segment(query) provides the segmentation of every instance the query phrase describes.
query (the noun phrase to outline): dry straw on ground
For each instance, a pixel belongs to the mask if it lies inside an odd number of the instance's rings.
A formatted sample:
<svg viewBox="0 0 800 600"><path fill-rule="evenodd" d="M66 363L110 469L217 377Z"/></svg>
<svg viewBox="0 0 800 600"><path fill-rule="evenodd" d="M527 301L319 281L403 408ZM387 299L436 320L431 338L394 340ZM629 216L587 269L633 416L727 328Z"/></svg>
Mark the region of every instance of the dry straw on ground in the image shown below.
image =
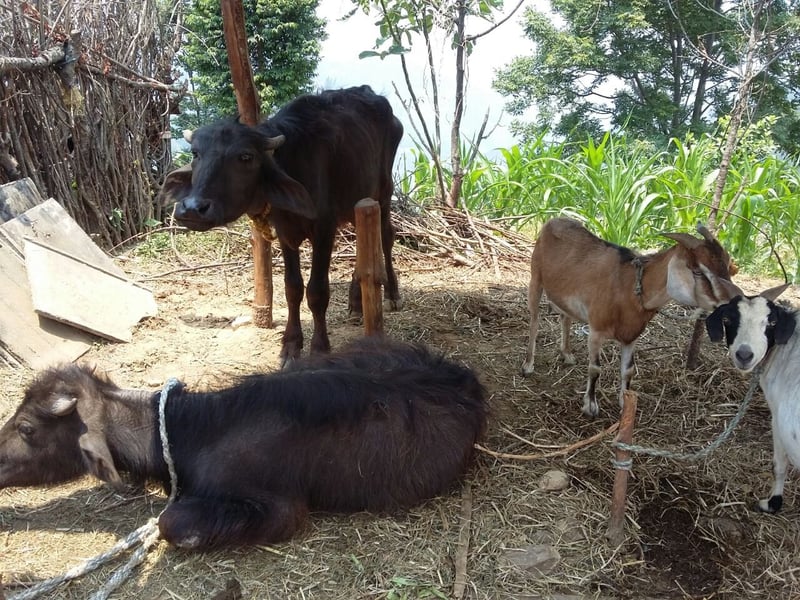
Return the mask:
<svg viewBox="0 0 800 600"><path fill-rule="evenodd" d="M755 515L748 507L769 489L771 448L768 410L759 393L731 439L707 459L696 463L635 456L624 545L612 546L605 539L612 480L610 435L558 457L521 461L479 453L468 494L459 489L400 515L315 515L307 529L291 543L190 555L159 543L138 572L113 598L212 598L236 579L244 599L453 598L454 589L473 599L588 598L791 598L800 596L800 536L798 483L790 480L784 512L777 516ZM577 366L561 365L557 350L559 328L554 313L543 318L536 375L525 379L519 375L527 332L525 290L531 241L484 222L439 214L400 217L397 263L405 305L402 311L384 315L388 335L429 344L474 367L490 391L494 414L485 447L506 454L550 453L602 432L617 421L615 348L605 347L600 417L592 422L581 416L579 398L585 375L585 332L575 327ZM85 356L123 386L155 388L173 375L196 387L219 384L237 373L276 368L281 329L284 322L280 261L276 270L276 330L225 326L237 315L248 314L252 290L246 239L225 232L208 234L220 243L189 249L200 236L178 236L176 246L192 266L224 262L223 266L174 272L174 254L169 249L149 259L141 249L118 258L126 270L150 281L162 312L139 327L131 344L98 344ZM8 594L30 582L57 574L105 549L162 509L166 497L155 489L119 495L92 479L51 489L0 490L0 570ZM635 442L683 452L701 448L720 433L737 409L749 382L731 369L722 348L704 341L697 371L683 369L684 348L693 327L688 312L671 305L653 321L640 341L634 386L640 396ZM352 235L342 235L333 262L330 325L334 347L360 333L347 318L347 291L353 259ZM510 551L549 544L561 558L547 574L533 574L510 564ZM30 372L3 368L0 415L4 420L18 402ZM107 568L54 593L51 598L85 599L109 577ZM555 467L570 475L570 485L561 492L538 491L538 477ZM739 283L751 292L774 283L745 279Z"/></svg>

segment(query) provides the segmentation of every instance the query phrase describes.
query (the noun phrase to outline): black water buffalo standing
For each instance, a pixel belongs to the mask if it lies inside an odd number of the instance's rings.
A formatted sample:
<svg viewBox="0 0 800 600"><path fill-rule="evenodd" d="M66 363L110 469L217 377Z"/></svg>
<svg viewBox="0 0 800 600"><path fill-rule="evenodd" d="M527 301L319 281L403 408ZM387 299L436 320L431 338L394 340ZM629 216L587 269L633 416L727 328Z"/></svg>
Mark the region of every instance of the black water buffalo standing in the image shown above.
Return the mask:
<svg viewBox="0 0 800 600"><path fill-rule="evenodd" d="M176 202L175 219L181 224L198 232L231 222L244 215L268 217L279 239L285 263L285 293L289 312L281 352L282 364L299 356L303 343L299 312L304 292L298 247L307 238L313 246L311 269L307 287L307 299L314 321L311 352L327 352L330 348L325 318L330 295L328 270L337 226L354 220L354 204L367 196L379 202L381 210L382 240L387 277L385 294L390 310L398 310L401 301L391 256L395 234L390 217L390 203L393 190L392 165L404 130L387 100L364 86L299 97L254 128L229 119L200 128L191 135L192 166L169 173L162 189L163 199ZM351 313L361 314L361 291L355 278L350 287L349 304Z"/></svg>
<svg viewBox="0 0 800 600"><path fill-rule="evenodd" d="M247 377L231 388L192 394L181 387L171 390L164 410L168 442L177 473L177 498L158 518L162 537L176 546L199 550L226 545L265 544L287 539L301 527L309 510L390 512L444 493L464 475L474 455L474 446L487 426L486 392L471 370L417 346L364 337L341 352L301 358L281 372ZM121 389L89 368L70 365L43 371L28 388L21 406L0 431L0 488L61 483L89 473L118 486L124 471L135 481L156 480L169 490L170 480L159 435L158 405L160 392Z"/></svg>

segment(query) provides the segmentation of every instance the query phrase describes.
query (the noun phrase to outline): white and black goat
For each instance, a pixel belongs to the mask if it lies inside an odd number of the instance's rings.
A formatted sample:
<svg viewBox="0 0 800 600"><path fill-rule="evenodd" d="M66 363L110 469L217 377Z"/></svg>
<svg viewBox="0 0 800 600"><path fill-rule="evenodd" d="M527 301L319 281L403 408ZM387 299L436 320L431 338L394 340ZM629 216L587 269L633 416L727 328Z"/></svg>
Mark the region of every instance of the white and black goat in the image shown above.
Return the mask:
<svg viewBox="0 0 800 600"><path fill-rule="evenodd" d="M765 291L757 296L740 296L714 310L705 321L710 340L717 342L725 338L729 354L735 368L747 374L760 364L759 382L771 412L773 448L774 481L769 497L758 501L755 509L773 514L781 508L783 501L783 491L789 464L800 467L800 333L797 326L800 316L794 311L773 302L789 285L783 285Z"/></svg>
<svg viewBox="0 0 800 600"><path fill-rule="evenodd" d="M602 345L606 339L616 340L621 346L621 366L620 403L633 375L635 342L658 310L670 300L710 311L741 292L729 279L736 271L729 255L708 230L700 224L697 228L702 238L685 233L663 233L677 244L654 254L640 255L631 250L605 241L592 234L577 221L565 218L556 218L545 223L535 245L531 260L531 276L528 295L530 318L530 334L527 355L522 367L523 374L533 374L539 318L539 303L543 290L549 302L561 313L562 330L561 353L566 364L574 364L575 360L570 350L569 334L573 319L588 323L589 373L582 409L585 416L596 417L599 412L595 387L601 370L599 360Z"/></svg>

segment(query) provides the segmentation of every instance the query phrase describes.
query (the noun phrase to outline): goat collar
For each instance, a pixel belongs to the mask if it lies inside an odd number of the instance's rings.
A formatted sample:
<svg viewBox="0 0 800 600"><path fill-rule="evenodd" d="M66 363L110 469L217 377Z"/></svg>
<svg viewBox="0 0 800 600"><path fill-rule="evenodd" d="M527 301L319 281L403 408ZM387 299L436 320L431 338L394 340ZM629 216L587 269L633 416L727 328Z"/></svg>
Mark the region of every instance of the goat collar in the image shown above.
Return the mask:
<svg viewBox="0 0 800 600"><path fill-rule="evenodd" d="M167 436L165 410L169 395L173 389L182 387L179 381L174 378L170 378L165 384L160 392L158 408L159 433L162 446L163 457L167 465L170 477L170 492L168 503L169 505L176 499L178 488L176 471L169 447L169 441Z"/></svg>
<svg viewBox="0 0 800 600"><path fill-rule="evenodd" d="M640 301L642 308L644 308L643 289L643 276L646 259L640 256L635 256L631 262L635 269L635 279L634 292Z"/></svg>

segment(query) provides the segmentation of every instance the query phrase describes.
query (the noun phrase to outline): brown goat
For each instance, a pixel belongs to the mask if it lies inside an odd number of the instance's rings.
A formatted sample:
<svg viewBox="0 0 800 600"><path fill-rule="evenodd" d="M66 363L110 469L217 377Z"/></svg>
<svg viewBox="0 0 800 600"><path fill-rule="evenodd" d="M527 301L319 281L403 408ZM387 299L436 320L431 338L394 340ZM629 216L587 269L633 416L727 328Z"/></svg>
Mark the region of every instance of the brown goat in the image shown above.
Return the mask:
<svg viewBox="0 0 800 600"><path fill-rule="evenodd" d="M556 217L543 226L532 255L528 302L530 317L530 336L526 359L522 367L523 374L533 374L539 318L539 301L544 290L548 300L561 315L562 333L560 351L566 364L575 364L575 359L570 350L569 334L573 318L589 324L588 346L589 352L588 382L583 400L583 414L594 418L599 412L595 388L600 372L599 356L603 342L611 338L621 345L620 403L633 375L635 342L658 310L670 300L711 311L742 292L729 279L737 271L729 255L705 227L698 225L699 239L687 233L669 233L663 234L678 243L669 248L650 255L639 255L628 249L605 241L592 234L576 220Z"/></svg>

